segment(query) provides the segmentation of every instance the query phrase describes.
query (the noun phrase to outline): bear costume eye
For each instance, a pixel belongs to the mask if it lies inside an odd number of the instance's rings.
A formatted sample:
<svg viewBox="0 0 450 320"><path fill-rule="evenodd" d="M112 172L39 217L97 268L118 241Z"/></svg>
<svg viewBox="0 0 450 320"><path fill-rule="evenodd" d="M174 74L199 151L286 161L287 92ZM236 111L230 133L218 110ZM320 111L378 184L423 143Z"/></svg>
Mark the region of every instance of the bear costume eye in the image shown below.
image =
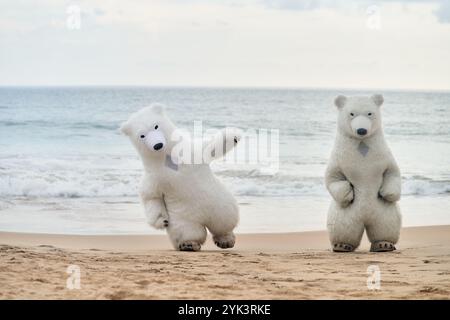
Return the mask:
<svg viewBox="0 0 450 320"><path fill-rule="evenodd" d="M353 117L354 115L354 113L349 113L351 114L349 115Z"/></svg>
<svg viewBox="0 0 450 320"><path fill-rule="evenodd" d="M154 129L157 130L159 126L157 125L155 125Z"/></svg>
<svg viewBox="0 0 450 320"><path fill-rule="evenodd" d="M145 138L145 135L140 135L140 138L143 139Z"/></svg>

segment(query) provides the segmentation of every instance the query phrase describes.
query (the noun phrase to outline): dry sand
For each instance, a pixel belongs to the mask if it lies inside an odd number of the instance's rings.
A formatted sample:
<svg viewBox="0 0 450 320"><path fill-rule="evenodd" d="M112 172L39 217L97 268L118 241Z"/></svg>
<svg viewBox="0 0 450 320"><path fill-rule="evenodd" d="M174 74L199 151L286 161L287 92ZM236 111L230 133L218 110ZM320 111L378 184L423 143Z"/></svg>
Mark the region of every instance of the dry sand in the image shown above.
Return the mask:
<svg viewBox="0 0 450 320"><path fill-rule="evenodd" d="M226 251L215 248L209 239L202 252L194 253L173 251L165 236L81 236L12 233L0 232L0 299L262 299L450 299L450 226L404 228L397 251L390 253L369 253L366 239L356 253L339 254L330 252L326 231L297 233L238 235L236 248ZM379 290L368 290L367 285L367 268L371 265L377 265L381 272L381 286ZM78 265L81 272L81 288L70 290L65 285L69 276L66 272L69 265Z"/></svg>

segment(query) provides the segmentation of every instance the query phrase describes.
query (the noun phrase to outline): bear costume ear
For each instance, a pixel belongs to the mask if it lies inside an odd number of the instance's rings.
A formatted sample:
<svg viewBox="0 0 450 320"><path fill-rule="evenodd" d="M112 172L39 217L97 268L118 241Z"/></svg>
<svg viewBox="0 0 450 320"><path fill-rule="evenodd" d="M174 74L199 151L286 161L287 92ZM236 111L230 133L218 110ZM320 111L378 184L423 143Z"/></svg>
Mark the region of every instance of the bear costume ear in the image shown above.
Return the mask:
<svg viewBox="0 0 450 320"><path fill-rule="evenodd" d="M339 95L335 98L334 103L339 109L343 107L345 104L347 100L347 97L343 95Z"/></svg>
<svg viewBox="0 0 450 320"><path fill-rule="evenodd" d="M371 98L378 107L379 107L383 104L384 100L383 96L380 94L375 94L371 96Z"/></svg>
<svg viewBox="0 0 450 320"><path fill-rule="evenodd" d="M152 111L155 113L159 114L163 114L164 112L164 106L161 104L155 103L157 104L153 104L150 106Z"/></svg>
<svg viewBox="0 0 450 320"><path fill-rule="evenodd" d="M130 128L131 129L130 125L128 121L124 122L123 122L120 127L120 131L124 134L128 136L128 134L129 136L131 132Z"/></svg>

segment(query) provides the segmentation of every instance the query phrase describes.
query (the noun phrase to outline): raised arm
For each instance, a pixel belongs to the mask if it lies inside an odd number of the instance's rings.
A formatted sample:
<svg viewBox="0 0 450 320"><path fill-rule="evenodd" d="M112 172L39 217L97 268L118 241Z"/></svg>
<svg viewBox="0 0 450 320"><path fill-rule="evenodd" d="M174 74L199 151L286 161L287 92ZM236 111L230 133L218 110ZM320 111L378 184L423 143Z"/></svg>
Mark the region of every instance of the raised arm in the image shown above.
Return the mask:
<svg viewBox="0 0 450 320"><path fill-rule="evenodd" d="M401 196L401 176L399 168L397 164L393 158L392 158L386 170L383 175L383 181L379 191L379 196L386 201L391 202L395 202L399 200Z"/></svg>
<svg viewBox="0 0 450 320"><path fill-rule="evenodd" d="M332 158L326 170L325 180L326 186L329 192L334 199L340 206L344 208L348 206L353 202L354 196L354 192L352 184L347 180L345 176Z"/></svg>
<svg viewBox="0 0 450 320"><path fill-rule="evenodd" d="M241 130L234 128L225 128L220 131L208 141L203 145L203 153L205 161L208 163L214 160L222 157L236 146L239 141L240 141L242 134Z"/></svg>
<svg viewBox="0 0 450 320"><path fill-rule="evenodd" d="M157 229L163 229L169 225L169 218L164 201L163 194L159 191L155 182L149 175L145 175L142 181L140 193L141 200L144 206L145 213L147 218L147 222L153 227Z"/></svg>

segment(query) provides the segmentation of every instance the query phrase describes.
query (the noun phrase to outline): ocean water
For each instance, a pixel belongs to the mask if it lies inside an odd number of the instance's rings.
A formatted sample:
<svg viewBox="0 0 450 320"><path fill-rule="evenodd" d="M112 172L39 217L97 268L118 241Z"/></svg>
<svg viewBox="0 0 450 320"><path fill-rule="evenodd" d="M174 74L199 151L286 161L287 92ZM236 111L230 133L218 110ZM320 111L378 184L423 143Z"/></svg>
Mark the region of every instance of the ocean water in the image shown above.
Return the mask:
<svg viewBox="0 0 450 320"><path fill-rule="evenodd" d="M193 88L101 87L29 88L25 87L0 88L0 231L15 231L70 233L153 233L146 225L137 195L137 190L142 172L140 160L127 138L119 134L118 127L133 112L154 102L165 103L169 117L180 127L191 130L194 121L202 121L204 129L232 126L244 129L279 129L279 171L270 173L256 166L235 168L220 163L213 166L214 171L233 192L241 205L242 216L239 232L276 232L325 229L326 211L330 198L323 183L323 176L327 160L332 147L336 128L336 111L332 102L337 93L369 95L374 92L333 90ZM383 119L386 137L402 171L404 225L450 224L448 212L450 201L450 93L428 92L400 92L388 91L384 94Z"/></svg>

